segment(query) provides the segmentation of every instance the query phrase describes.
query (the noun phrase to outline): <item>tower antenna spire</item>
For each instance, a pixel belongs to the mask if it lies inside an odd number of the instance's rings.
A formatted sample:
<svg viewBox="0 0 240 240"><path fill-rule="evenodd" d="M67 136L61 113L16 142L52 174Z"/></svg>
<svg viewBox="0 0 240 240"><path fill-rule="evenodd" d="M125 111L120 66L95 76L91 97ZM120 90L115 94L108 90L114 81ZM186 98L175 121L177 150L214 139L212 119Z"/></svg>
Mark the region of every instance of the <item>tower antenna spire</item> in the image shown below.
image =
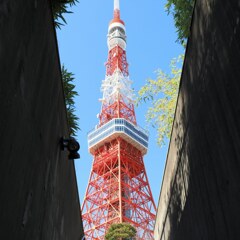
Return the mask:
<svg viewBox="0 0 240 240"><path fill-rule="evenodd" d="M119 0L114 0L114 10L120 10L120 7Z"/></svg>
<svg viewBox="0 0 240 240"><path fill-rule="evenodd" d="M114 19L120 19L120 5L119 0L114 0Z"/></svg>

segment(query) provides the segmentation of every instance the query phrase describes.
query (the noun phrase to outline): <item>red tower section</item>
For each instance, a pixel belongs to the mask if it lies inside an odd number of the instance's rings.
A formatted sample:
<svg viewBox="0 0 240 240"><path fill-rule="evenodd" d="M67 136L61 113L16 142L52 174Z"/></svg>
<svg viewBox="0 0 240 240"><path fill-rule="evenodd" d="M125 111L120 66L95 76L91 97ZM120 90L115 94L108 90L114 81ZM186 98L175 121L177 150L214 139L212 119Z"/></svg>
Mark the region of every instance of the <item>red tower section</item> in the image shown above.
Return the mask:
<svg viewBox="0 0 240 240"><path fill-rule="evenodd" d="M112 223L116 223L127 222L133 225L137 230L137 240L152 240L156 209L147 177L142 156L146 154L148 145L148 133L137 125L135 116L133 94L131 88L131 82L128 75L128 66L126 56L126 39L124 22L120 18L119 1L115 0L114 5L114 17L109 26L108 35L108 45L109 51L106 66L106 77L102 84L103 95L101 112L99 116L100 122L98 126L88 134L88 139L89 151L94 157L88 185L82 208L85 237L88 240L99 239L103 240L107 230Z"/></svg>

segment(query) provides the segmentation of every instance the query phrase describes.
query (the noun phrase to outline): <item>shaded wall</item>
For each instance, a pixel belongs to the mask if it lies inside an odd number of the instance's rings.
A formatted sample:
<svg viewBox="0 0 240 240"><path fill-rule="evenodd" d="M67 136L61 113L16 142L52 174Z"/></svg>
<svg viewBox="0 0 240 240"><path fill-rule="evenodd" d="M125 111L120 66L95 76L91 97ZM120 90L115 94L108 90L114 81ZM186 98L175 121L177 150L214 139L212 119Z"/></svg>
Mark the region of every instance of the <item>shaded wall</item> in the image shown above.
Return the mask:
<svg viewBox="0 0 240 240"><path fill-rule="evenodd" d="M240 238L240 123L240 0L197 0L194 12L191 30L191 35L188 43L181 81L180 90L175 118L158 207L157 221L155 227L155 239L188 240L228 240Z"/></svg>
<svg viewBox="0 0 240 240"><path fill-rule="evenodd" d="M0 5L0 116L0 228L0 238L7 240L79 240L82 236L82 226L74 163L67 159L67 153L60 150L59 143L60 136L68 136L65 106L60 71L60 66L55 34L49 2L45 0L1 0Z"/></svg>

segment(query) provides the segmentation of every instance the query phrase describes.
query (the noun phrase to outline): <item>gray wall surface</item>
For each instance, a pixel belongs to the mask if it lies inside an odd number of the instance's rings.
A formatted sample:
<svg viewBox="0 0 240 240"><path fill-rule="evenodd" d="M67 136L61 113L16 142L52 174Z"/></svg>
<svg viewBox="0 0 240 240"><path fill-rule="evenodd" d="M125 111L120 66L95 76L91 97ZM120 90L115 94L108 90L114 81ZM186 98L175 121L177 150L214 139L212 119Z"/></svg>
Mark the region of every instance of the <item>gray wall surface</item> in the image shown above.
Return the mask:
<svg viewBox="0 0 240 240"><path fill-rule="evenodd" d="M60 150L59 139L63 136L68 136L66 116L57 45L49 1L45 0L0 0L0 138L0 239L9 240L80 240L83 234L74 163L67 158L68 153Z"/></svg>
<svg viewBox="0 0 240 240"><path fill-rule="evenodd" d="M232 240L240 239L240 0L197 0L194 12L190 37L188 43L181 81L180 90L173 129L159 202L157 220L155 227L155 240Z"/></svg>

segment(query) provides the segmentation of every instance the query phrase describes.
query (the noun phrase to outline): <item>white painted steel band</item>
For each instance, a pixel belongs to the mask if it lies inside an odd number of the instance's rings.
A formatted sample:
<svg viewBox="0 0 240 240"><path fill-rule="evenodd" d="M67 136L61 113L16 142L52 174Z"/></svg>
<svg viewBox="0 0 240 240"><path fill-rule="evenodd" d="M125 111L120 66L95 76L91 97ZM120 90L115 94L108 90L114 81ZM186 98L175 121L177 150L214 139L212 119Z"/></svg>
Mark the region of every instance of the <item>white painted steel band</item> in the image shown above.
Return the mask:
<svg viewBox="0 0 240 240"><path fill-rule="evenodd" d="M119 0L114 0L114 10L120 10L120 5Z"/></svg>
<svg viewBox="0 0 240 240"><path fill-rule="evenodd" d="M107 125L110 125L103 131L100 129L104 127L104 124L101 128L97 129L89 134L88 137L88 142L89 148L90 148L97 145L102 141L110 136L116 134L114 133L119 133L125 135L130 138L135 142L140 145L144 148L147 149L147 146L145 146L138 140L133 137L134 136L136 136L138 138L147 145L148 145L148 140L144 139L142 136L135 132L124 124L124 122L122 123L115 123L115 119L114 119L107 123ZM148 135L138 127L137 126L133 126L136 130L144 134L148 139ZM123 131L115 130L115 127L123 127ZM92 138L90 137L97 131L99 131L99 134L98 134ZM131 134L131 135L127 133L124 131L125 129L129 131ZM98 137L99 139L98 141L94 143L94 139L95 141ZM129 122L124 119L125 122L130 124ZM105 135L109 130L109 134Z"/></svg>
<svg viewBox="0 0 240 240"><path fill-rule="evenodd" d="M109 134L109 135L95 143L91 146L89 144L89 151L91 152L92 149L96 149L96 147L99 143L103 142L102 143L100 146L102 145L105 139L112 140L110 139L114 139L115 138L110 138L115 135L117 136L122 135L122 138L126 140L127 142L128 140L126 139L131 139L133 143L131 144L133 145L138 149L144 154L146 154L148 148L142 144L137 141L137 140L133 138L129 135L124 132L117 131L113 131L113 132Z"/></svg>
<svg viewBox="0 0 240 240"><path fill-rule="evenodd" d="M146 140L136 133L131 130L131 129L126 126L122 124L120 125L121 124L116 124L114 125L113 125L106 129L105 131L101 132L93 138L88 141L89 143L93 141L95 139L102 135L104 135L104 133L108 131L112 128L116 128L114 127L118 126L120 127L121 126L125 128L130 131L133 135L138 135L136 136L142 139L140 140L144 140L142 141L146 142L146 144L148 143L147 140ZM118 131L114 130L114 132L118 132L122 133L123 132L123 133L128 135L128 134L124 132L122 131ZM138 142L135 138L134 141L137 141ZM140 142L138 143L142 145ZM109 136L104 137L106 138ZM97 144L100 140L96 143ZM129 136L132 138L130 135ZM145 145L144 147L146 147Z"/></svg>
<svg viewBox="0 0 240 240"><path fill-rule="evenodd" d="M108 28L108 32L112 29L110 28L117 27L122 27L120 28L124 29L124 32L126 30L124 25L122 23L116 22L114 22L110 24Z"/></svg>

